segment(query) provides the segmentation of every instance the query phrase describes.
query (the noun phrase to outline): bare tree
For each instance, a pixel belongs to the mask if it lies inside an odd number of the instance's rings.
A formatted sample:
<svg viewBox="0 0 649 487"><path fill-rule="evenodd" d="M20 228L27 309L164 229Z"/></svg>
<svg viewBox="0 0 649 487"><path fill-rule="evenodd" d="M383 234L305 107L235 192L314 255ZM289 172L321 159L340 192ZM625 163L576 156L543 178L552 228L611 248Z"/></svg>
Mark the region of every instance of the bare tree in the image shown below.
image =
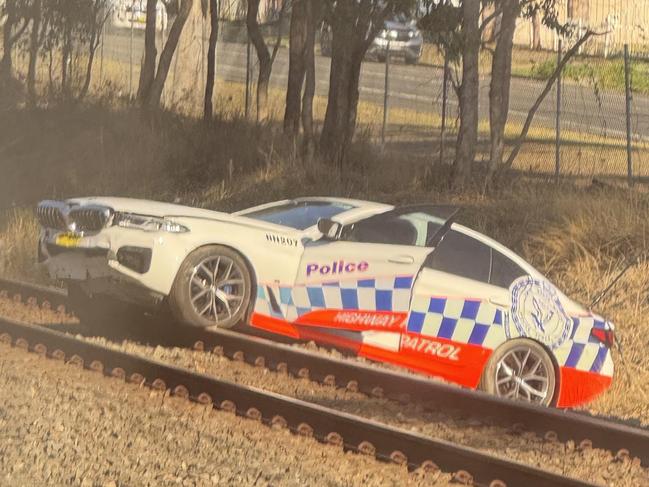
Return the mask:
<svg viewBox="0 0 649 487"><path fill-rule="evenodd" d="M304 52L305 78L305 84L302 102L303 147L303 155L308 162L313 157L314 151L313 105L313 100L315 92L315 55L314 51L315 47L315 34L318 17L314 3L314 0L306 0L306 7L307 27L305 48Z"/></svg>
<svg viewBox="0 0 649 487"><path fill-rule="evenodd" d="M496 44L492 59L491 79L489 95L490 139L490 159L487 180L490 180L491 176L502 163L504 151L504 133L508 117L510 93L513 41L516 26L516 22L521 12L521 5L520 0L497 0L497 6L500 11L500 20L498 30L496 34Z"/></svg>
<svg viewBox="0 0 649 487"><path fill-rule="evenodd" d="M284 118L284 133L293 137L297 137L300 128L301 108L301 97L306 71L305 60L305 56L307 45L307 27L308 29L307 6L308 0L296 0L293 4L291 15L289 39L289 64L285 111Z"/></svg>
<svg viewBox="0 0 649 487"><path fill-rule="evenodd" d="M212 100L213 96L215 79L216 53L216 48L218 36L219 24L219 5L218 0L209 0L209 3L210 33L208 44L207 61L207 67L206 82L204 100L204 120L208 121L212 120L213 114L213 104Z"/></svg>
<svg viewBox="0 0 649 487"><path fill-rule="evenodd" d="M248 0L248 4L246 16L246 24L249 37L255 49L259 64L256 101L257 103L257 121L264 121L268 119L269 112L268 101L268 93L270 78L274 61L281 43L281 27L284 13L288 4L288 0L283 0L277 21L277 37L271 53L267 45L262 32L262 26L259 21L259 12L260 0Z"/></svg>
<svg viewBox="0 0 649 487"><path fill-rule="evenodd" d="M462 0L462 21L461 25L462 43L462 80L459 91L460 126L456 146L456 153L453 168L453 187L459 187L464 186L470 177L473 164L475 157L478 133L479 76L479 54L481 37L480 22L480 0Z"/></svg>
<svg viewBox="0 0 649 487"><path fill-rule="evenodd" d="M152 83L146 103L147 109L158 109L160 105L160 101L163 89L166 81L173 57L186 22L191 12L193 4L193 0L179 0L179 5L176 13L171 7L174 0L168 0L165 4L168 14L170 9L175 13L175 17L170 29L168 37L160 57L155 77Z"/></svg>
<svg viewBox="0 0 649 487"><path fill-rule="evenodd" d="M79 100L83 99L87 95L90 85L92 76L92 72L96 51L101 42L101 35L110 14L109 0L93 0L88 12L87 25L88 29L87 48L87 54L86 71L83 84L79 94Z"/></svg>
<svg viewBox="0 0 649 487"><path fill-rule="evenodd" d="M12 55L13 47L26 30L30 20L31 14L31 10L27 1L23 0L6 0L4 7L0 6L0 16L4 13L6 17L3 28L3 55L0 61L0 82L9 80L13 78Z"/></svg>
<svg viewBox="0 0 649 487"><path fill-rule="evenodd" d="M542 50L541 33L542 21L541 17L541 13L542 12L538 11L533 14L532 21L532 39L531 46L533 50Z"/></svg>
<svg viewBox="0 0 649 487"><path fill-rule="evenodd" d="M147 0L146 7L145 39L144 54L144 58L142 63L138 85L137 100L142 104L146 104L150 93L151 86L155 77L155 73L157 57L157 51L155 37L156 37L157 17L157 12L158 0Z"/></svg>
<svg viewBox="0 0 649 487"><path fill-rule="evenodd" d="M32 15L32 26L30 34L28 70L27 77L28 104L32 106L36 105L36 89L35 85L37 65L39 51L43 41L44 33L46 26L43 25L43 0L34 0Z"/></svg>
<svg viewBox="0 0 649 487"><path fill-rule="evenodd" d="M589 30L575 42L575 43L565 54L546 82L546 84L528 113L522 129L514 144L513 148L504 165L505 168L511 168L520 151L529 131L535 115L538 109L556 82L560 74L568 62L579 50L588 39L595 35L602 35Z"/></svg>
<svg viewBox="0 0 649 487"><path fill-rule="evenodd" d="M386 19L393 13L410 10L414 5L410 0L371 0L347 1L325 0L325 20L331 29L332 39L330 79L327 108L321 136L320 149L324 157L342 169L347 153L355 132L359 94L359 84L361 65L367 51L374 39L384 27Z"/></svg>

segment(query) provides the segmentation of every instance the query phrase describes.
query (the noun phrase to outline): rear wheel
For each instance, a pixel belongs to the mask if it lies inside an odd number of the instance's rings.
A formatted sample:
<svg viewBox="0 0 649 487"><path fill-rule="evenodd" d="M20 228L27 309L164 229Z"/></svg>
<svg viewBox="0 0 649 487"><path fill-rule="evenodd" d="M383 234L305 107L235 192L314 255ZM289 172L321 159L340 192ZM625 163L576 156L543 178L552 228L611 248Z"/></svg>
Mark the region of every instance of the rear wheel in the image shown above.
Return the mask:
<svg viewBox="0 0 649 487"><path fill-rule="evenodd" d="M505 343L493 353L484 371L481 386L483 390L500 397L528 402L546 406L550 405L554 397L556 382L555 366L552 360L544 348L535 341L528 339L517 339Z"/></svg>
<svg viewBox="0 0 649 487"><path fill-rule="evenodd" d="M187 257L181 266L169 296L169 305L176 318L184 324L205 328L211 327L232 328L246 319L251 297L251 276L245 261L240 254L229 248L217 245L211 245L196 250Z"/></svg>

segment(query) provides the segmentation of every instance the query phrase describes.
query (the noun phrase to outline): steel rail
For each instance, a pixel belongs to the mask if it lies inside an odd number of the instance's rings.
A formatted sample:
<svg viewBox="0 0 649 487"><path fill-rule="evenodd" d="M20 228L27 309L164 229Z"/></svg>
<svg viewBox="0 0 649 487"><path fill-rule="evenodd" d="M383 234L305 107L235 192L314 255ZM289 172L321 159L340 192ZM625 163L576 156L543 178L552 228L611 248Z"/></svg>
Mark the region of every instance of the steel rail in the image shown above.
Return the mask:
<svg viewBox="0 0 649 487"><path fill-rule="evenodd" d="M588 486L592 484L486 454L472 448L426 437L360 417L297 399L220 379L102 346L36 325L0 319L0 341L111 376L125 379L132 383L148 386L161 391L171 390L174 394L191 400L274 426L286 426L293 432L347 449L412 468L419 467L440 469L447 472L455 472L454 477L459 481L475 485L506 486L533 485L539 487L557 487Z"/></svg>
<svg viewBox="0 0 649 487"><path fill-rule="evenodd" d="M519 432L530 431L550 440L573 441L582 448L595 447L612 451L619 457L632 455L640 459L643 465L649 465L649 431L587 414L538 406L504 399L478 391L469 390L435 381L423 376L395 371L347 359L340 359L262 338L224 330L185 329L173 336L174 345L222 354L233 360L242 361L326 384L402 402L417 402L429 409L439 409L474 418L478 413L480 420L510 427ZM10 293L22 293L42 302L57 302L65 296L59 290L9 281L0 280L0 293L4 288Z"/></svg>

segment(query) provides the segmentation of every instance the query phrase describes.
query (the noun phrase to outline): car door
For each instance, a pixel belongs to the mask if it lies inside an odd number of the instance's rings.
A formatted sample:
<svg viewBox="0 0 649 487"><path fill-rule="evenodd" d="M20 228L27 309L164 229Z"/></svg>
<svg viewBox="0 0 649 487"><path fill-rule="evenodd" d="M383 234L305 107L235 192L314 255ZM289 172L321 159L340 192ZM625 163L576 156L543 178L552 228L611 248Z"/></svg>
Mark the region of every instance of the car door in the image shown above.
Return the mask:
<svg viewBox="0 0 649 487"><path fill-rule="evenodd" d="M337 240L320 240L306 245L291 298L296 324L311 328L312 333L324 333L337 336L341 340L360 342L366 347L373 347L397 353L409 310L413 284L431 249L425 245L430 233L438 230L443 222L418 208L410 209L399 209L367 218L344 228ZM314 339L326 337L313 335Z"/></svg>
<svg viewBox="0 0 649 487"><path fill-rule="evenodd" d="M410 361L413 367L474 388L479 382L483 367L492 350L506 339L505 326L511 304L509 287L513 281L528 273L509 257L471 233L457 229L450 229L425 261L414 285L410 311L406 328L400 344L400 353Z"/></svg>

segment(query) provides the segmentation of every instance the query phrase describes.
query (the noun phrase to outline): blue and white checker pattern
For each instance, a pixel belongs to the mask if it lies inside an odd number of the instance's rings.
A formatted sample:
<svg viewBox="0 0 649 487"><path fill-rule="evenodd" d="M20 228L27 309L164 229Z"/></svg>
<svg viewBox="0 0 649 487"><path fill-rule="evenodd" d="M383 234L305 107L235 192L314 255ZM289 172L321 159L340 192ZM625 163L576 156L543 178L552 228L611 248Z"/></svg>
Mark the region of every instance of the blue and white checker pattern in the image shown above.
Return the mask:
<svg viewBox="0 0 649 487"><path fill-rule="evenodd" d="M324 309L331 309L408 312L413 276L406 277L351 280L303 285L292 287L269 285L281 310L274 310L265 285L258 286L255 312L291 322L309 312ZM412 308L407 321L407 331L433 337L444 338L460 343L472 344L494 349L506 341L505 327L508 318L506 313L487 302L460 298L429 297L417 295L412 299ZM592 328L606 329L606 322L598 317L573 317L573 329L570 339L553 351L558 365L608 376L613 376L613 364L610 350L591 335Z"/></svg>
<svg viewBox="0 0 649 487"><path fill-rule="evenodd" d="M413 299L412 310L408 319L407 328L409 332L421 334L425 336L444 338L460 343L479 345L488 348L495 348L506 340L504 329L504 316L501 310L490 304L479 300L467 300L460 298L429 297L417 295Z"/></svg>
<svg viewBox="0 0 649 487"><path fill-rule="evenodd" d="M326 282L314 284L300 284L293 287L269 285L282 312L276 312L271 304L271 299L266 289L267 285L259 285L255 307L255 311L261 314L284 319L291 322L303 315L313 311L325 309L408 312L414 276L400 276L396 277L381 277L366 279L356 279Z"/></svg>
<svg viewBox="0 0 649 487"><path fill-rule="evenodd" d="M448 339L460 343L472 344L494 349L506 341L505 327L508 315L489 303L478 300L469 300L454 298L415 296L407 327L408 331L426 336ZM613 374L613 364L610 350L591 335L591 329L596 328L606 329L606 322L598 317L574 317L571 338L553 351L559 366L610 376Z"/></svg>
<svg viewBox="0 0 649 487"><path fill-rule="evenodd" d="M573 317L573 329L571 338L558 348L553 351L559 365L564 367L573 368L582 371L591 372L608 376L613 376L613 363L611 353L608 347L601 343L591 335L592 328L607 329L607 323L600 317L593 316L591 317Z"/></svg>

